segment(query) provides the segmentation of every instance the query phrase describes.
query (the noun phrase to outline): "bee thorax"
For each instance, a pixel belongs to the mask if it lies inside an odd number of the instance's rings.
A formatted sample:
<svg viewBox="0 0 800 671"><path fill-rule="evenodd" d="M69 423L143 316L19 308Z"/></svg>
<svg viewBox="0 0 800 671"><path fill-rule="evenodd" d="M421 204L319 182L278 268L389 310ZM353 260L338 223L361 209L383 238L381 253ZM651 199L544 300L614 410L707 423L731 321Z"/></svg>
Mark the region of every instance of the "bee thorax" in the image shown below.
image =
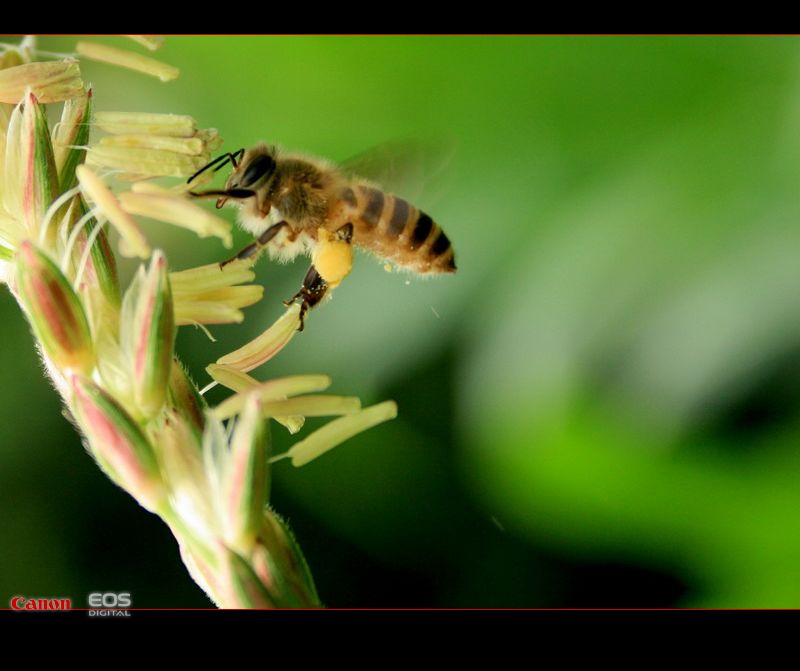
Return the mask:
<svg viewBox="0 0 800 671"><path fill-rule="evenodd" d="M281 213L273 207L268 216L264 217L257 209L252 198L250 201L246 201L240 206L238 220L241 227L255 237L259 236L271 226L281 221L282 219Z"/></svg>

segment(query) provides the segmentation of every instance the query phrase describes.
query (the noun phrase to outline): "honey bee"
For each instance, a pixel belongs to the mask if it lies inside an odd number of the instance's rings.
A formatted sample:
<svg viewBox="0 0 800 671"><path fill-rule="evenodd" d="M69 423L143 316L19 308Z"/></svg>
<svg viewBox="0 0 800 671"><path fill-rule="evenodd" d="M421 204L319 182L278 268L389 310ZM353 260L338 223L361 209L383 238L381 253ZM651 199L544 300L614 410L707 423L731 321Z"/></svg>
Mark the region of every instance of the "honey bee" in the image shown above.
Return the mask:
<svg viewBox="0 0 800 671"><path fill-rule="evenodd" d="M265 248L273 258L288 262L300 254L311 255L312 263L297 294L284 303L301 302L299 330L303 330L304 318L308 310L321 302L350 272L354 245L397 267L421 274L453 273L457 270L450 239L431 217L402 198L385 192L365 179L349 176L341 169L324 160L297 154L281 154L274 146L261 145L225 154L213 160L189 179L189 184L201 173L213 167L215 171L230 163L233 168L223 190L189 191L193 197L217 197L217 209L229 202L239 206L239 224L256 239L223 265L239 259L257 257Z"/></svg>

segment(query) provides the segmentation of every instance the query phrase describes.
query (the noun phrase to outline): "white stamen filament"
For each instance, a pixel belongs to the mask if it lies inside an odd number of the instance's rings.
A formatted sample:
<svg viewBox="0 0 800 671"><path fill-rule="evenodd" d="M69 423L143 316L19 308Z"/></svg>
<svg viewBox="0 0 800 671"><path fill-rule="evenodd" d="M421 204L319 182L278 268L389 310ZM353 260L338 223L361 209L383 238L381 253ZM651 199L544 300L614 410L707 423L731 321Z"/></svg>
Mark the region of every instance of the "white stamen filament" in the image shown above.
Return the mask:
<svg viewBox="0 0 800 671"><path fill-rule="evenodd" d="M75 280L73 285L76 291L79 291L81 279L94 243L107 220L104 217L103 219L98 221L98 222L87 239L86 247L83 251L77 271Z"/></svg>
<svg viewBox="0 0 800 671"><path fill-rule="evenodd" d="M50 222L56 211L67 201L80 192L80 188L77 186L67 191L54 200L46 212L42 222L39 238L40 245L44 243Z"/></svg>
<svg viewBox="0 0 800 671"><path fill-rule="evenodd" d="M91 209L84 215L78 221L70 233L62 257L61 268L62 273L66 274L68 269L73 247L84 226L88 221L97 216L97 212L95 208Z"/></svg>
<svg viewBox="0 0 800 671"><path fill-rule="evenodd" d="M197 322L193 322L194 326L202 331L211 342L216 342L216 338L212 334L208 328L204 324Z"/></svg>
<svg viewBox="0 0 800 671"><path fill-rule="evenodd" d="M215 387L220 383L216 381L212 381L199 391L199 393L201 396L203 395Z"/></svg>

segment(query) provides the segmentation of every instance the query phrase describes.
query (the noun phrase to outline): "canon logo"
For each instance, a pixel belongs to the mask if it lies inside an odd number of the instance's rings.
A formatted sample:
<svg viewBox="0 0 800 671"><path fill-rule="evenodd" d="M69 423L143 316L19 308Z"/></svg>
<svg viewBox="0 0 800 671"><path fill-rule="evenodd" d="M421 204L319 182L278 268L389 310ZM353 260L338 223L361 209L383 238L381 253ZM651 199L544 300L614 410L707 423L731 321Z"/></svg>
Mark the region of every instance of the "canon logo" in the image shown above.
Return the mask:
<svg viewBox="0 0 800 671"><path fill-rule="evenodd" d="M12 610L32 610L34 611L71 610L71 600L68 598L29 598L22 596L14 596L10 602Z"/></svg>

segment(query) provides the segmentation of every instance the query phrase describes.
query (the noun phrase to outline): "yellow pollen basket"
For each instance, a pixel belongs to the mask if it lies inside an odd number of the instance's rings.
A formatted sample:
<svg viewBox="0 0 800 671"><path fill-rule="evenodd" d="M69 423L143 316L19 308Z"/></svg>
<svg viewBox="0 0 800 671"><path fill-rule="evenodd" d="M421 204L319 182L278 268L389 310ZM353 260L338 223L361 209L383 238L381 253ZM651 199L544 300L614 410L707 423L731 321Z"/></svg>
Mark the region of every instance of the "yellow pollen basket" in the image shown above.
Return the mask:
<svg viewBox="0 0 800 671"><path fill-rule="evenodd" d="M312 257L313 264L319 274L331 288L335 288L350 272L352 268L352 248L350 243L338 239L336 235L320 227L318 231L318 243Z"/></svg>

